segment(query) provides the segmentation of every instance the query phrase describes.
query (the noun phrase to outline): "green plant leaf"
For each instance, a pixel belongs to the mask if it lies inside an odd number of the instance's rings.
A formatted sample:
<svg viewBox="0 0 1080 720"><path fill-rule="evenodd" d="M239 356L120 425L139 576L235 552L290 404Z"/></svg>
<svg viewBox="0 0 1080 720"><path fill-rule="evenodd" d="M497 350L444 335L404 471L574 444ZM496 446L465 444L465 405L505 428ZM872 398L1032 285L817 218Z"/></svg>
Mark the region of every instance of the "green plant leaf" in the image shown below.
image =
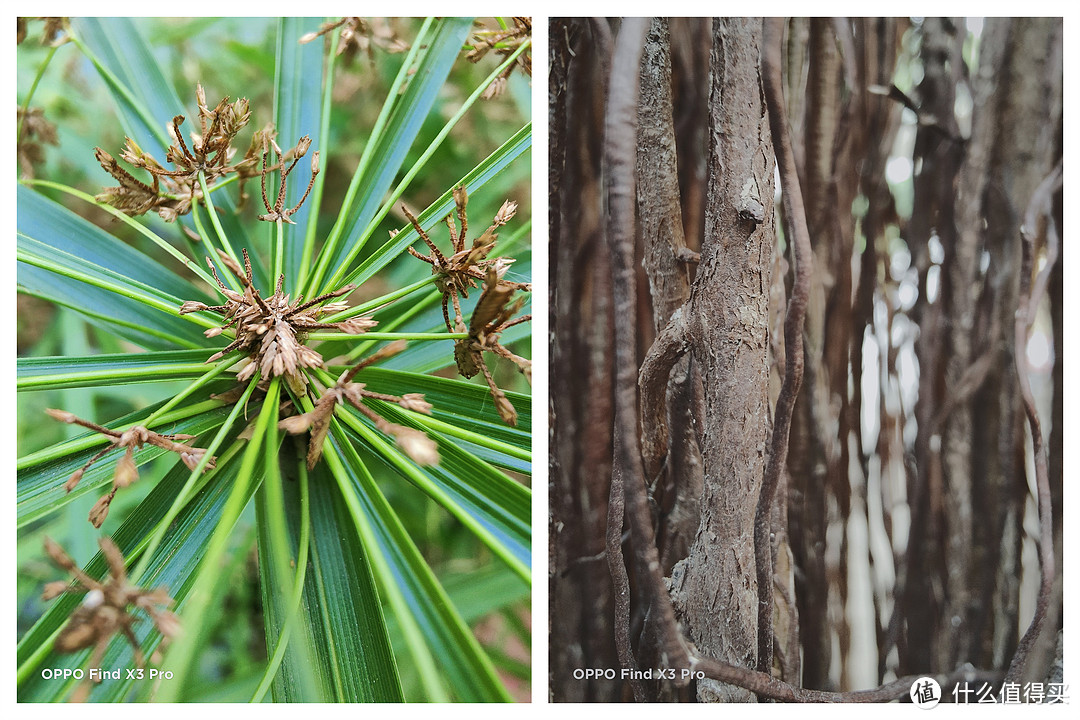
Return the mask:
<svg viewBox="0 0 1080 720"><path fill-rule="evenodd" d="M495 674L490 661L455 609L384 497L350 442L340 442L342 428L336 421L332 421L331 442L327 449L328 468L337 479L345 502L367 547L371 549L371 562L400 624L408 617L421 630L423 640L447 677L449 686L459 700L470 702L509 700L508 695Z"/></svg>
<svg viewBox="0 0 1080 720"><path fill-rule="evenodd" d="M368 565L368 554L354 531L341 532L352 525L335 484L317 475L310 488L312 543L303 596L305 634L294 632L290 645L304 642L308 649L307 655L324 685L322 698L307 697L294 679L301 669L296 667L297 653L288 652L274 686L275 699L292 701L393 702L403 699L394 656L390 647L378 593ZM277 638L281 623L280 613L268 613L267 632L268 643ZM293 478L283 483L287 507L299 502L297 483Z"/></svg>
<svg viewBox="0 0 1080 720"><path fill-rule="evenodd" d="M404 93L400 98L392 97L386 101L394 103L391 114L381 134L368 141L375 143L373 152L364 151L368 161L358 168L358 174L364 171L362 187L353 201L344 208L331 236L344 238L344 243L331 244L328 267L333 274L367 229L404 160L461 50L472 24L472 18L443 18L437 22L433 37L420 51L415 73L410 76Z"/></svg>
<svg viewBox="0 0 1080 720"><path fill-rule="evenodd" d="M136 383L173 380L202 375L208 368L205 362L208 350L193 350L108 354L79 357L53 357L17 358L17 387L19 391L28 390L110 386Z"/></svg>

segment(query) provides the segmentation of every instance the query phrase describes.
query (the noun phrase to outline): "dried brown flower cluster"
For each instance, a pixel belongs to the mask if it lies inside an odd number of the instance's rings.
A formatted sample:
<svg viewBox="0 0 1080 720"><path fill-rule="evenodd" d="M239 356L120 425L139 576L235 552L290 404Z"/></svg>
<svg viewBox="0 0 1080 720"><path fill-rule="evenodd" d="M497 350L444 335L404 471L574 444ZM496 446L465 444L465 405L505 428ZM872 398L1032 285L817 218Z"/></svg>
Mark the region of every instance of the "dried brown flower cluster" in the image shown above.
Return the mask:
<svg viewBox="0 0 1080 720"><path fill-rule="evenodd" d="M322 315L339 311L348 307L344 302L326 303L330 299L348 294L355 286L349 285L304 302L302 294L293 301L283 290L284 275L279 277L275 293L264 300L254 286L250 261L244 249L244 269L222 252L221 260L245 288L242 293L231 290L222 283L209 257L207 262L227 303L212 307L197 301L187 301L179 309L180 314L206 310L221 314L225 320L223 326L205 331L208 337L219 335L227 328L235 327L236 338L227 347L211 356L206 362L212 362L237 349L247 352L250 362L237 374L237 380L243 382L259 370L263 379L283 377L295 395L302 396L306 393L307 381L301 372L305 368L323 368L323 356L304 344L307 332L320 329L337 330L350 334L363 333L377 323L369 317L364 316L333 323L319 322Z"/></svg>
<svg viewBox="0 0 1080 720"><path fill-rule="evenodd" d="M42 45L58 46L70 40L66 35L68 18L64 17L17 17L17 44L21 44L28 35L28 25L31 20L39 20L44 22L40 41Z"/></svg>
<svg viewBox="0 0 1080 720"><path fill-rule="evenodd" d="M404 52L409 49L409 44L399 37L391 25L385 18L366 20L359 17L344 17L339 20L325 23L320 26L319 30L302 36L298 42L305 44L325 35L340 27L339 42L336 54L345 57L349 62L362 52L366 53L370 61L374 60L373 49L378 47L391 54Z"/></svg>
<svg viewBox="0 0 1080 720"><path fill-rule="evenodd" d="M206 450L177 442L177 440L192 440L196 436L183 434L163 435L137 425L122 433L82 419L69 412L55 409L46 409L49 415L59 421L82 426L106 436L110 439L110 444L72 474L65 485L65 490L71 493L91 465L115 448L124 448L125 452L116 465L111 492L99 499L90 512L89 519L95 528L100 528L108 514L110 505L118 490L135 482L139 477L137 466L134 460L134 450L139 449L145 444L150 444L168 451L177 453L188 468L194 470L205 455ZM210 457L204 469L214 467L214 458Z"/></svg>
<svg viewBox="0 0 1080 720"><path fill-rule="evenodd" d="M503 421L512 426L516 424L517 413L505 394L495 383L483 357L483 352L491 352L514 362L531 384L531 362L509 351L499 341L499 335L508 328L531 320L531 314L510 320L523 306L525 299L521 297L511 303L512 296L521 286L517 283L512 283L501 280L493 268L489 268L481 296L472 315L468 329L469 337L455 342L455 357L460 373L469 379L482 371L490 390L497 410Z"/></svg>
<svg viewBox="0 0 1080 720"><path fill-rule="evenodd" d="M43 144L59 145L55 125L44 118L44 110L40 108L29 108L24 112L24 108L18 107L18 114L19 131L18 135L17 152L22 177L31 179L34 175L34 165L42 163L44 159L44 151Z"/></svg>
<svg viewBox="0 0 1080 720"><path fill-rule="evenodd" d="M467 192L462 185L453 190L457 216L461 226L460 234L456 229L452 213L444 219L448 227L453 251L449 257L445 256L431 240L414 216L403 205L402 210L432 252L431 256L423 255L411 247L407 249L413 256L431 265L437 288L443 293L442 307L446 328L452 332L464 332L466 327L460 308L460 297L468 297L468 289L478 287L477 280L484 280L489 269L493 270L501 281L513 259L500 257L488 259L488 255L494 247L497 237L496 230L513 218L517 208L516 202L506 201L500 208L490 226L466 248L467 221L466 208L468 200ZM521 283L507 283L516 289L529 290L532 286ZM451 300L454 308L454 325L449 321L448 304Z"/></svg>
<svg viewBox="0 0 1080 720"><path fill-rule="evenodd" d="M171 606L173 602L165 586L149 591L129 584L123 555L110 538L102 537L98 542L109 567L109 578L103 583L89 576L51 539L45 538L45 551L57 566L73 575L74 583L59 581L47 583L42 596L43 600L49 600L69 592L86 592L83 601L73 613L56 638L54 648L60 653L72 653L93 646L88 666L93 668L98 666L112 637L118 633L122 634L132 647L137 665L141 668L145 665L143 653L131 628L138 619L128 612L129 606L144 612L163 636L165 643L180 633L180 622L173 613L163 608ZM71 702L83 702L89 694L91 680L88 673L71 698Z"/></svg>
<svg viewBox="0 0 1080 720"><path fill-rule="evenodd" d="M395 403L403 408L430 415L432 406L418 393L409 393L401 397L367 390L363 383L351 382L357 373L364 368L401 352L406 346L405 341L397 341L380 349L343 373L334 386L324 391L312 410L306 413L286 418L279 423L280 428L292 434L298 434L311 430L307 461L308 468L313 469L321 456L324 443L336 405L345 400L370 419L378 430L395 438L398 445L408 456L420 465L431 465L440 462L436 444L423 432L387 421L362 402L365 397Z"/></svg>
<svg viewBox="0 0 1080 720"><path fill-rule="evenodd" d="M173 164L176 169L170 170L140 148L134 140L127 138L121 159L151 174L151 184L144 183L120 166L116 159L101 148L95 148L96 158L103 168L120 183L117 187L104 188L96 198L133 217L152 210L169 222L191 211L192 203L202 196L198 178L201 172L208 186L229 175L236 174L242 181L260 173L257 169L260 156L265 157L266 144L273 141L274 132L271 125L255 132L243 157L235 161L236 150L231 144L251 118L247 99L240 99L231 103L226 96L211 110L207 104L203 87L198 85L196 91L199 114L199 133L192 133L190 147L184 138L180 127L186 118L178 114L173 119L169 129L175 143L167 150L166 161ZM266 168L264 162L263 175L279 166ZM299 156L294 149L286 157ZM241 203L245 198L241 181Z"/></svg>
<svg viewBox="0 0 1080 720"><path fill-rule="evenodd" d="M285 208L288 175L292 172L300 158L304 156L311 145L311 138L306 135L299 140L297 145L285 154L272 137L262 136L263 148L261 182L262 199L268 214L258 216L259 220L271 222L278 221L295 224L290 218L305 202L313 187L320 170L319 163L319 151L314 152L311 163L311 176L305 193L294 207L290 209ZM279 182L279 189L273 205L269 202L266 192L266 177L273 169L283 168ZM274 166L268 166L269 146L272 146L278 158ZM291 157L291 164L285 169L284 164L286 157Z"/></svg>
<svg viewBox="0 0 1080 720"><path fill-rule="evenodd" d="M495 30L479 30L474 33L472 49L466 56L469 61L476 63L492 50L505 58L510 56L525 42L531 40L531 17L513 17L513 27ZM484 92L482 98L488 99L504 92L509 78L515 68L519 68L531 79L531 52L525 51L517 59L515 63L506 68Z"/></svg>

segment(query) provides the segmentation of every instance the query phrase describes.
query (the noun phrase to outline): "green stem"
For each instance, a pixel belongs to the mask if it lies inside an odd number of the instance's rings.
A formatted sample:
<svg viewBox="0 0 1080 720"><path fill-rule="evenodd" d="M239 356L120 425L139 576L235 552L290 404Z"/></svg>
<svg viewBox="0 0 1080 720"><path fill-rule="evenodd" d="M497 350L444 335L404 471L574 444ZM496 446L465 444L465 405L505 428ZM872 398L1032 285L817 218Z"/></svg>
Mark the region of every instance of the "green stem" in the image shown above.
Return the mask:
<svg viewBox="0 0 1080 720"><path fill-rule="evenodd" d="M309 340L316 340L324 342L343 341L352 341L361 336L364 340L377 341L389 341L398 340L421 341L456 340L469 337L467 333L412 332L395 333L391 332L366 332L359 335L353 335L344 333L316 332L309 335Z"/></svg>
<svg viewBox="0 0 1080 720"><path fill-rule="evenodd" d="M218 253L223 251L218 249L213 240L213 236L207 230L199 212L199 208L196 206L192 208L191 214L197 233L202 239L206 250L204 258L216 263L218 259ZM224 272L218 276L223 276L223 282L233 290L239 292L241 288L238 280L229 272ZM207 275L207 282L214 291L220 291L217 281Z"/></svg>
<svg viewBox="0 0 1080 720"><path fill-rule="evenodd" d="M179 376L199 374L205 370L205 364L202 363L142 366L134 370L112 369L66 373L57 373L17 379L17 391L22 391L76 387L91 387L103 385L105 380L139 382L167 381L175 379Z"/></svg>
<svg viewBox="0 0 1080 720"><path fill-rule="evenodd" d="M178 405L196 390L204 386L226 370L234 363L233 359L225 359L219 363L178 394L171 399L163 406L153 413L146 421L146 425L153 423L159 418L164 415Z"/></svg>
<svg viewBox="0 0 1080 720"><path fill-rule="evenodd" d="M271 278L271 287L277 287L274 285L283 270L284 256L284 222L280 219L275 222L276 228L274 244L274 251L273 270Z"/></svg>
<svg viewBox="0 0 1080 720"><path fill-rule="evenodd" d="M531 450L517 447L482 434L463 429L455 425L421 413L407 411L412 420L425 428L445 435L458 438L479 446L487 448L524 461L531 461Z"/></svg>
<svg viewBox="0 0 1080 720"><path fill-rule="evenodd" d="M132 573L132 583L136 582L141 578L170 525L194 494L194 488L211 458L223 442L229 431L255 389L256 383L251 382L242 397L237 402L206 450L203 457L192 472L165 515L155 529L140 560L138 565Z"/></svg>
<svg viewBox="0 0 1080 720"><path fill-rule="evenodd" d="M400 289L353 307L347 309L330 316L323 322L339 322L346 319L371 312L412 293L428 286L434 281L434 276L430 276L422 280L415 282Z"/></svg>
<svg viewBox="0 0 1080 720"><path fill-rule="evenodd" d="M382 325L388 331L400 326L439 300L442 296L441 292L435 291L415 302L406 310L392 320ZM373 347L376 341L372 339L368 339L355 347L345 356L348 361L353 361L360 357Z"/></svg>
<svg viewBox="0 0 1080 720"><path fill-rule="evenodd" d="M424 39L435 18L427 17L421 28L397 74L369 137L360 161L341 205L343 209L352 207L367 173L367 169L381 140L381 136L390 118L400 96L399 91L409 80L409 71L424 44ZM335 255L345 229L348 213L341 211L324 245L314 272L304 288L304 294L310 296L313 289L319 287Z"/></svg>
<svg viewBox="0 0 1080 720"><path fill-rule="evenodd" d="M308 489L308 470L302 458L298 463L300 481L301 523L296 573L294 580L287 618L281 632L273 655L251 700L252 704L261 702L269 689L284 657L292 630L297 619L303 592L309 558L310 526L310 503Z"/></svg>
<svg viewBox="0 0 1080 720"><path fill-rule="evenodd" d="M30 104L38 86L46 70L57 51L60 46L52 46L42 64L39 68L32 83L22 107L23 113L23 118L19 125L17 133L17 144L21 144L27 116L29 111Z"/></svg>
<svg viewBox="0 0 1080 720"><path fill-rule="evenodd" d="M297 288L305 288L309 274L311 259L316 256L315 245L319 215L325 184L324 177L317 178L310 201L313 211L309 213L300 265L297 275ZM334 33L324 72L324 85L320 121L319 137L324 140L330 137L330 122L332 103L332 93L339 35Z"/></svg>
<svg viewBox="0 0 1080 720"><path fill-rule="evenodd" d="M275 378L270 384L251 439L244 453L236 481L225 503L220 520L206 550L195 585L185 604L181 617L190 620L186 625L189 629L168 652L166 661L175 674L170 682L162 686L159 702L174 702L178 700L186 677L192 665L197 651L203 644L205 628L198 621L204 615L210 603L220 597L221 562L227 547L230 534L248 501L250 485L262 481L255 474L255 468L263 443L267 437L271 418L276 417L280 392L280 378ZM258 382L257 375L251 381L252 385Z"/></svg>
<svg viewBox="0 0 1080 720"><path fill-rule="evenodd" d="M199 184L202 192L204 203L216 232L224 249L233 260L242 265L221 225L217 212L207 186L204 172L200 171L198 175Z"/></svg>

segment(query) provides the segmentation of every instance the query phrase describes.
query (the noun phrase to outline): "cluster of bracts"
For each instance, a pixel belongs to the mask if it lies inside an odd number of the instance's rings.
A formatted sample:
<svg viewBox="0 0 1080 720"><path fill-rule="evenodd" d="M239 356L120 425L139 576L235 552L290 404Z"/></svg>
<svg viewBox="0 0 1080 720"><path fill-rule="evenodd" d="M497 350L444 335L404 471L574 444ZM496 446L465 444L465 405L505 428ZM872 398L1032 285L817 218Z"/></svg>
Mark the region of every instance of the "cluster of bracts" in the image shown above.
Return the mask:
<svg viewBox="0 0 1080 720"><path fill-rule="evenodd" d="M217 306L189 300L178 309L180 314L208 312L221 317L221 324L206 331L207 338L231 332L235 339L207 359L214 363L237 351L243 354L233 366L239 388L213 397L235 403L249 382L257 382L256 390L264 391L279 377L292 395L281 404L279 428L293 434L310 433L306 465L311 469L318 463L336 406L347 404L359 411L419 465L439 463L437 443L422 431L387 421L364 401L368 399L394 403L407 410L430 415L432 407L418 392L397 396L371 391L355 379L358 372L405 349L405 341L393 342L346 368L333 386L323 387L313 372L328 368L321 354L306 344L311 331L332 330L359 335L377 324L367 315L336 321L324 319L350 308L341 298L356 289L350 284L307 300L284 293L284 276L279 276L274 293L264 299L255 285L248 252L243 250L243 268L235 257L221 251L219 260L237 280L239 291L223 283L211 258L206 259L224 302ZM250 118L247 101L223 99L211 110L200 85L197 89L199 131L186 143L181 133L182 116L175 117L169 127L174 141L165 158L175 169L168 169L128 139L121 159L150 174L150 183L138 180L103 149L95 149L100 165L120 183L101 192L96 199L132 216L154 211L169 222L191 211L210 186L233 174L239 177L243 203L243 181L259 174L265 214L259 220L287 223L307 197L319 172L318 152L313 153L311 182L297 206L285 208L286 178L312 145L307 135L285 153L277 145L272 125L255 132L246 153L238 159L231 143ZM431 265L448 332L465 336L455 339L454 358L463 377L484 374L500 418L514 426L518 415L504 392L496 385L483 354L492 353L512 361L531 383L531 363L502 346L498 337L508 328L531 319L530 315L514 318L526 299L514 295L532 286L504 279L512 258L491 257L499 229L515 215L517 203L505 202L489 227L467 247L466 188L460 187L453 192L460 232L451 213L446 217L453 252L444 256L408 209L404 212L431 251L430 257L410 248L408 252ZM75 583L55 582L45 587L45 600L66 592L86 592L84 600L58 635L54 648L63 653L94 647L91 665L99 661L112 635L121 634L132 644L140 668L143 656L131 628L136 620L128 608L144 611L167 640L179 632L178 620L164 608L173 603L164 587L149 592L128 584L123 554L109 538L101 538L101 546L111 577L102 584L85 574L54 542L46 540L46 552L58 566L74 574ZM185 444L196 436L161 434L140 425L117 431L60 410L49 409L50 416L62 422L76 424L105 436L109 444L69 477L64 489L72 491L90 466L115 448L124 450L116 464L111 490L94 505L88 519L98 529L104 522L117 491L139 479L135 451L149 445L177 454L191 471L214 469L215 459L204 449ZM481 295L468 322L462 314L461 300L482 284ZM281 170L278 191L272 202L265 189L268 174ZM318 395L311 410L301 413L294 404L314 390ZM72 700L86 699L90 684L81 683Z"/></svg>

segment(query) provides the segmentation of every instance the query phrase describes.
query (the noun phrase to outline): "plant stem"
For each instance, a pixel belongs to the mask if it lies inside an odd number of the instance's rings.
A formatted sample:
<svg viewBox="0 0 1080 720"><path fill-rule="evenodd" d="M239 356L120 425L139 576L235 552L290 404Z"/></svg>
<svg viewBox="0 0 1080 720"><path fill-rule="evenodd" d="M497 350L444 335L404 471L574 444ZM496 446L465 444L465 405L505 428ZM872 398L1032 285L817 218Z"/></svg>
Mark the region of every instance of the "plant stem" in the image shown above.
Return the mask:
<svg viewBox="0 0 1080 720"><path fill-rule="evenodd" d="M199 184L203 195L204 203L216 232L225 250L231 258L239 264L241 264L239 259L232 247L222 227L207 186L204 172L200 171L198 175Z"/></svg>
<svg viewBox="0 0 1080 720"><path fill-rule="evenodd" d="M346 225L348 217L344 209L352 207L376 150L381 143L381 137L400 95L399 88L403 88L409 79L409 72L422 46L424 38L435 19L427 17L390 87L390 91L376 121L342 204L343 211L340 212L319 256L319 261L307 285L303 286L305 295L318 294L310 292L315 288L319 287L335 255Z"/></svg>
<svg viewBox="0 0 1080 720"><path fill-rule="evenodd" d="M359 336L342 333L322 333L316 332L307 336L311 340L318 340L323 342L340 341L351 341L362 336L365 340L376 341L397 340L422 341L457 340L469 337L467 333L412 332L395 333L391 332L366 332Z"/></svg>
<svg viewBox="0 0 1080 720"><path fill-rule="evenodd" d="M432 276L413 283L390 293L334 314L326 318L325 322L339 322L343 320L370 312L432 284L434 277Z"/></svg>
<svg viewBox="0 0 1080 720"><path fill-rule="evenodd" d="M302 597L309 557L310 529L310 502L308 490L308 473L306 464L302 459L297 462L300 479L301 523L297 563L288 616L284 625L274 652L261 681L251 700L252 704L262 701L272 682L283 659L295 621Z"/></svg>
<svg viewBox="0 0 1080 720"><path fill-rule="evenodd" d="M192 393L205 385L223 372L234 363L232 359L224 359L171 399L164 405L148 417L144 424L148 426L173 408L177 406Z"/></svg>
<svg viewBox="0 0 1080 720"><path fill-rule="evenodd" d="M465 440L476 445L508 455L524 461L531 461L531 450L520 448L479 433L473 432L421 413L410 412L409 417L423 427L442 434Z"/></svg>
<svg viewBox="0 0 1080 720"><path fill-rule="evenodd" d="M316 256L315 243L318 226L319 211L325 186L324 178L317 178L310 201L313 211L309 213L300 265L296 279L296 288L305 288L309 273L311 260ZM334 34L326 61L323 79L324 85L320 121L319 137L325 139L329 137L333 82L339 36Z"/></svg>
<svg viewBox="0 0 1080 720"><path fill-rule="evenodd" d="M39 68L32 83L22 107L23 113L23 118L19 125L17 133L17 144L21 144L31 101L42 78L46 70L57 51L59 46L52 46L42 64Z"/></svg>
<svg viewBox="0 0 1080 720"><path fill-rule="evenodd" d="M217 529L211 538L194 587L186 602L181 615L182 619L191 618L188 634L182 635L167 655L167 660L174 673L173 681L163 686L160 702L175 702L178 698L197 651L202 644L205 630L197 620L205 614L211 602L219 597L219 583L221 576L221 564L231 532L250 497L251 483L261 483L261 478L254 471L263 443L267 437L271 417L276 417L280 391L280 378L274 378L269 387L251 439L243 456L236 481L225 503ZM258 373L250 380L253 386L258 380Z"/></svg>
<svg viewBox="0 0 1080 720"><path fill-rule="evenodd" d="M273 270L270 280L272 288L282 272L284 259L284 224L283 220L279 219L275 222L275 232L274 249Z"/></svg>

